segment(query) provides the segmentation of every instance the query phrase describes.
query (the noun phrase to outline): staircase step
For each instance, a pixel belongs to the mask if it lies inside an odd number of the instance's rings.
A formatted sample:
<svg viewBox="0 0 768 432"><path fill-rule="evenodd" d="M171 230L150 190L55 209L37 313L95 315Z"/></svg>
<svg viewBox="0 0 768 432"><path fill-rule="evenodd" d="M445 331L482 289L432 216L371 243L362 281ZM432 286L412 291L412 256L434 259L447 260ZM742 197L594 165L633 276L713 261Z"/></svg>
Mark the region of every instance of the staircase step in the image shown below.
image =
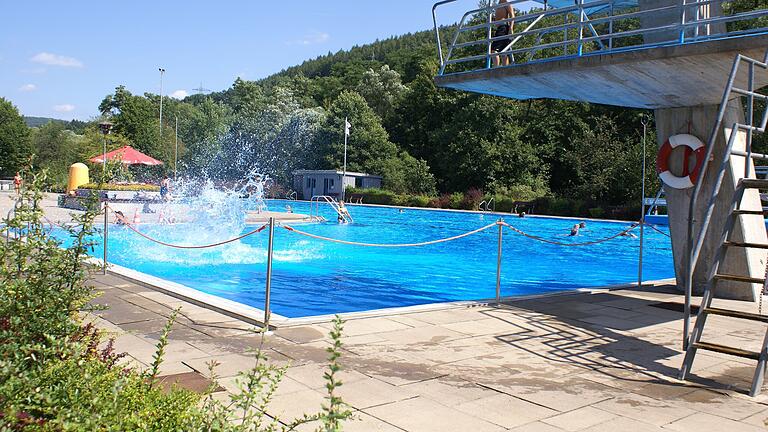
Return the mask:
<svg viewBox="0 0 768 432"><path fill-rule="evenodd" d="M732 213L736 215L758 215L762 216L765 215L765 210L744 210L738 209L740 210L734 210Z"/></svg>
<svg viewBox="0 0 768 432"><path fill-rule="evenodd" d="M768 244L741 242L727 241L722 244L727 247L736 247L751 248L764 249L768 249Z"/></svg>
<svg viewBox="0 0 768 432"><path fill-rule="evenodd" d="M760 179L741 179L741 185L745 187L745 188L768 189L768 180Z"/></svg>
<svg viewBox="0 0 768 432"><path fill-rule="evenodd" d="M693 347L700 349L731 355L739 357L747 358L755 360L759 360L760 353L723 345L705 342L698 342L693 344Z"/></svg>
<svg viewBox="0 0 768 432"><path fill-rule="evenodd" d="M746 276L736 275L722 274L718 274L713 277L718 280L727 280L740 282L751 283L759 283L761 284L765 282L765 279L759 278L755 278Z"/></svg>
<svg viewBox="0 0 768 432"><path fill-rule="evenodd" d="M768 315L764 315L753 313L727 309L717 308L710 307L704 310L704 313L735 318L768 323Z"/></svg>

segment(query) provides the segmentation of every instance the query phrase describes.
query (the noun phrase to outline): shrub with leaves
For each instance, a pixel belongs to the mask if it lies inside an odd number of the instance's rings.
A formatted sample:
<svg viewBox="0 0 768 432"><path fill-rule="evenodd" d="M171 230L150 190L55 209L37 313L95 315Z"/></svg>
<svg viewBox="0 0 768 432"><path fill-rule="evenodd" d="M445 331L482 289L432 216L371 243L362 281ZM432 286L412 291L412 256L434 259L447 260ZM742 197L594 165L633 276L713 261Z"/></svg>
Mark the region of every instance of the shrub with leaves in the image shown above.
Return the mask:
<svg viewBox="0 0 768 432"><path fill-rule="evenodd" d="M173 313L159 340L152 365L143 372L126 363L123 354L116 353L110 340L91 323L84 322L83 317L95 295L87 283L93 268L85 262L95 234L93 224L96 214L92 209L75 218L76 226L68 229L72 242L66 249L50 235L51 226L46 223L42 210L42 187L45 183L45 175L25 174L27 185L11 216L0 228L0 330L0 431L88 431L103 430L126 431L287 431L309 423L326 432L341 430L341 422L353 415L335 392L341 384L336 375L340 368L342 322L338 317L331 333L332 345L329 349L329 369L326 375L328 395L327 402L317 413L286 422L265 414L286 369L269 364L263 353L264 338L254 354L254 367L242 373L238 381L239 390L230 396L227 403L213 393L219 386L215 383L202 395L178 388L166 389L159 385L158 375L177 311ZM215 378L215 365L210 365Z"/></svg>

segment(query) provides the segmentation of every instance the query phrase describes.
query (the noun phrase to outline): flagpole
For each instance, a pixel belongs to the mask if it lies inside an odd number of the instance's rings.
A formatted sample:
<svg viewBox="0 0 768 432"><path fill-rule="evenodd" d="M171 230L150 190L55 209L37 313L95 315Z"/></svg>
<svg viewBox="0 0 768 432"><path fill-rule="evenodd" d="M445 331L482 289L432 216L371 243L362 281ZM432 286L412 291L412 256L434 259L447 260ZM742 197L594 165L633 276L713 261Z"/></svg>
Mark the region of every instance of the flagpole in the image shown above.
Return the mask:
<svg viewBox="0 0 768 432"><path fill-rule="evenodd" d="M175 145L174 166L174 181L177 180L177 173L178 151L178 118L179 117L175 116Z"/></svg>
<svg viewBox="0 0 768 432"><path fill-rule="evenodd" d="M341 192L341 200L344 201L345 199L345 182L346 176L347 154L347 147L349 131L349 126L348 119L349 118L345 117L344 130L344 151L343 170L343 174L341 184L342 191Z"/></svg>
<svg viewBox="0 0 768 432"><path fill-rule="evenodd" d="M165 70L164 68L159 68L160 76L160 104L159 127L159 142L162 147L162 137L163 127L162 123L163 119L163 77Z"/></svg>

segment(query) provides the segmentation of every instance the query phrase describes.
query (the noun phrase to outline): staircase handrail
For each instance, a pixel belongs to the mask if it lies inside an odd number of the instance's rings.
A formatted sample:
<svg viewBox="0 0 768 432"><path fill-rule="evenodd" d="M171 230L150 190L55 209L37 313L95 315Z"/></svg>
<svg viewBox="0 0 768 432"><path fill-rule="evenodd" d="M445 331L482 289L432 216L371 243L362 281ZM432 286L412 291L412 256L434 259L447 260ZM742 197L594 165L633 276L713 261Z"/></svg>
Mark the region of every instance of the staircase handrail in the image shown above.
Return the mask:
<svg viewBox="0 0 768 432"><path fill-rule="evenodd" d="M699 174L692 193L688 211L687 248L688 259L685 278L684 333L683 348L687 349L690 339L691 298L693 289L693 278L700 254L711 220L717 197L723 181L738 133L742 129L747 130L745 173L744 178L748 178L751 158L752 131L764 132L768 121L768 106L764 112L760 127L753 127L752 122L752 109L755 97L754 88L754 67L768 69L768 49L762 61L755 60L739 54L735 57L719 108L716 122L710 134L707 144L707 151L704 157L705 162L713 158L714 146L722 127L728 103L734 90L734 84L742 61L749 65L748 90L748 109L750 114L747 119L749 124L733 123L723 155L716 175L716 179L711 191L700 229L694 240L695 222L695 210L701 193L708 163L702 165L699 170Z"/></svg>
<svg viewBox="0 0 768 432"><path fill-rule="evenodd" d="M334 198L329 196L323 195L316 195L311 198L310 216L312 216L312 205L314 204L316 212L315 216L319 217L319 207L321 199L331 206L337 214L340 217L346 222L354 222L351 216L348 212L342 211L339 205Z"/></svg>
<svg viewBox="0 0 768 432"><path fill-rule="evenodd" d="M765 32L768 28L759 23L753 28L715 33L710 33L709 28L714 24L726 24L730 22L744 22L768 15L768 9L756 9L725 15L701 17L699 12L702 7L719 4L722 0L700 0L693 2L678 0L671 4L644 10L618 8L612 0L576 0L574 5L560 8L546 8L537 12L518 15L514 17L497 21L491 18L497 7L514 6L527 0L512 0L502 5L492 4L486 7L475 8L464 13L456 26L452 39L447 46L448 50L444 57L436 9L457 0L446 0L435 3L431 8L439 62L439 75L445 75L447 66L482 61L483 67L470 66L468 70L479 70L492 68L492 59L513 54L517 58L528 58L528 61L515 61L515 65L533 61L533 54L548 49L554 49L545 59L550 60L577 57L598 53L611 53L694 43L704 40L716 40ZM671 24L648 27L626 29L622 24L631 20L671 13L680 14L679 19ZM627 41L629 37L665 31L671 35L668 40L656 43L641 43L618 47L615 41ZM509 35L494 36L493 27L501 24L520 25L525 29ZM543 17L576 17L569 22L542 27L537 25ZM453 59L454 51L472 47L482 47L481 54L467 53ZM537 39L532 46L510 49L520 40L527 36ZM561 33L565 36L560 40L543 42L543 34ZM492 44L498 41L508 42L503 50L496 52L490 49ZM602 25L608 28L600 35L594 27ZM459 37L464 34L469 35L469 40L459 42ZM590 52L589 44L594 44L597 50ZM473 17L484 17L479 22ZM605 16L593 16L598 12ZM575 38L567 36L575 32Z"/></svg>

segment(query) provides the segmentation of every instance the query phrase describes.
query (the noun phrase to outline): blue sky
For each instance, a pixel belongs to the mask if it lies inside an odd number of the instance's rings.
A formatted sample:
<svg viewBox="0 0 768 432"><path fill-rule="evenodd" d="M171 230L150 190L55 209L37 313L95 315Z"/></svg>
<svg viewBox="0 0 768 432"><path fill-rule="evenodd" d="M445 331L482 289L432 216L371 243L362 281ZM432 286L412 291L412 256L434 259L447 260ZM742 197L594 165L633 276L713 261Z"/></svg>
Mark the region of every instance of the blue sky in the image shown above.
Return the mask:
<svg viewBox="0 0 768 432"><path fill-rule="evenodd" d="M24 2L4 2L0 32L0 96L10 100L26 115L85 120L97 115L97 107L102 98L120 84L135 93L160 92L159 66L166 69L163 85L165 95L189 95L202 83L205 88L216 90L227 89L238 76L248 79L258 79L319 55L403 33L431 28L431 0L386 0L382 2L339 0L287 2L241 1L158 1L136 0L113 2L47 0ZM443 14L445 22L455 22L463 11L477 4L476 0L462 0Z"/></svg>

